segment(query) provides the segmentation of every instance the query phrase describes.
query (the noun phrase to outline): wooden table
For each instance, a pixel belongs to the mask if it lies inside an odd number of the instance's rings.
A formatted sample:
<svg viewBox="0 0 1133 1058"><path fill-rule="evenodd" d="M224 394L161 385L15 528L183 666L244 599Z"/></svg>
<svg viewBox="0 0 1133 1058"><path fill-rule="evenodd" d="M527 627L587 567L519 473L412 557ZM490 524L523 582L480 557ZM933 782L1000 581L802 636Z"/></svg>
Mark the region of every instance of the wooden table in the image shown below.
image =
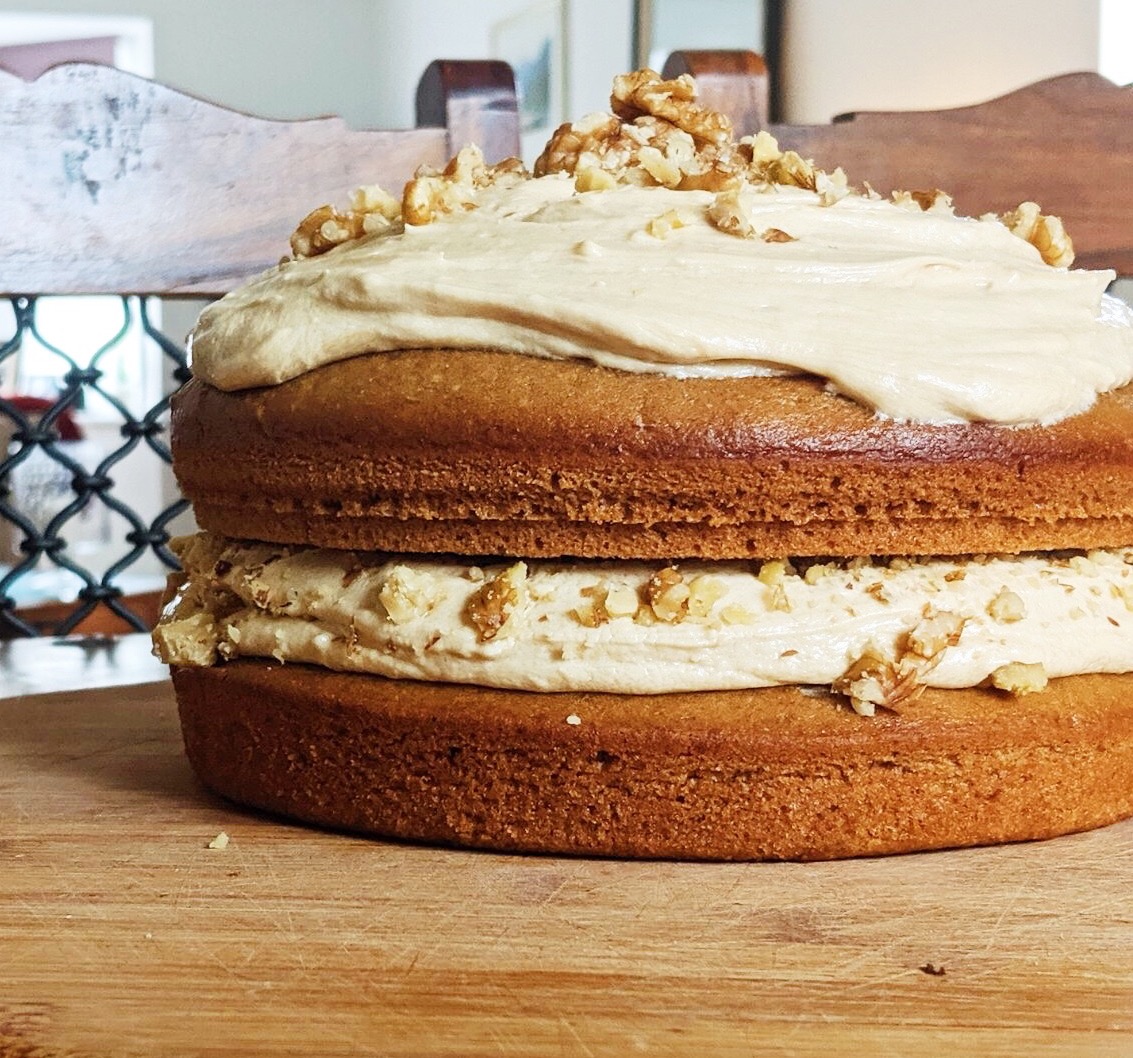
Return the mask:
<svg viewBox="0 0 1133 1058"><path fill-rule="evenodd" d="M290 825L222 803L199 788L182 757L171 690L155 666L138 636L105 649L39 642L8 645L0 655L0 690L29 692L0 700L0 1057L85 1058L95 1055L381 1055L385 1056L824 1055L1133 1056L1133 825L1038 844L816 865L644 863L492 855L382 843ZM76 667L88 689L40 694ZM90 688L115 678L134 685Z"/></svg>

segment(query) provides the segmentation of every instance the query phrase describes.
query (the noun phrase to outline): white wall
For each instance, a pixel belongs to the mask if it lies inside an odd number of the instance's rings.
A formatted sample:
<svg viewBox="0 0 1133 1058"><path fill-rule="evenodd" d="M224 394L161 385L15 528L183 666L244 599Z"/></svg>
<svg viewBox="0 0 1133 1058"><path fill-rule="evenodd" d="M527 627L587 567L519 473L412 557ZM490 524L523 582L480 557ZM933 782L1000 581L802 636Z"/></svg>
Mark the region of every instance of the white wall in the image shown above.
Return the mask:
<svg viewBox="0 0 1133 1058"><path fill-rule="evenodd" d="M1073 71L1097 69L1099 46L1099 1L1095 0L953 0L941 4L894 0L786 0L784 65L784 120L796 123L822 123L839 113L853 110L928 109L977 103L1045 77Z"/></svg>
<svg viewBox="0 0 1133 1058"><path fill-rule="evenodd" d="M190 0L19 0L19 11L124 15L148 17L154 25L154 67L157 78L183 90L267 117L292 118L339 113L352 124L368 125L375 115L377 48L377 5L368 0Z"/></svg>
<svg viewBox="0 0 1133 1058"><path fill-rule="evenodd" d="M20 0L19 11L66 12L146 17L153 20L155 76L172 85L263 116L285 118L338 114L357 127L398 127L412 124L414 91L421 72L432 58L489 58L492 24L532 4L532 0L217 0ZM787 0L785 66L787 120L816 123L848 109L924 108L974 103L1050 74L1098 66L1098 0L954 0L932 4L907 0ZM565 48L574 73L567 86L565 112L573 117L605 106L611 77L631 64L632 0L566 0Z"/></svg>
<svg viewBox="0 0 1133 1058"><path fill-rule="evenodd" d="M314 0L20 0L19 11L141 16L154 22L154 76L169 85L261 116L285 119L337 114L356 127L407 127L413 124L416 81L433 58L491 58L492 26L531 5L533 0ZM631 64L632 0L569 0L563 42L576 75L568 81L563 115L577 115L607 106L611 78Z"/></svg>

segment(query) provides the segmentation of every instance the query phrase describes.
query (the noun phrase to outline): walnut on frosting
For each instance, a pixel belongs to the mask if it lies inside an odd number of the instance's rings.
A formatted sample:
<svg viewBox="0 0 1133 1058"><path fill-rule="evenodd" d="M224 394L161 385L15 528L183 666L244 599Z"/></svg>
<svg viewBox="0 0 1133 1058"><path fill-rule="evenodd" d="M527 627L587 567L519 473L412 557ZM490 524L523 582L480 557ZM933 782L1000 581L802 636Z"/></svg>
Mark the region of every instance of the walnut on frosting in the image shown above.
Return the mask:
<svg viewBox="0 0 1133 1058"><path fill-rule="evenodd" d="M1069 267L1074 261L1073 244L1059 217L1043 214L1038 204L1029 201L1023 203L1016 209L1002 215L999 219L1012 232L1035 246L1046 263L1055 267Z"/></svg>
<svg viewBox="0 0 1133 1058"><path fill-rule="evenodd" d="M555 131L533 167L536 178L558 172L573 175L577 192L601 192L628 185L714 191L718 196L708 210L708 220L725 233L776 243L795 241L791 234L774 228L758 232L745 213L739 191L744 184L760 187L787 186L816 192L820 205L833 206L851 193L880 198L868 185L855 192L840 168L827 172L791 149L784 150L766 130L736 141L729 118L697 102L696 82L688 74L666 80L650 69L616 76L610 101L612 113L592 114L576 122L563 124ZM489 167L477 147L465 147L440 171L423 166L405 186L400 201L375 186L358 190L345 213L325 204L306 216L290 239L294 259L312 257L362 237L427 224L444 215L475 208L479 191L502 182L517 183L532 176L515 157ZM1046 264L1068 268L1075 253L1059 217L1044 215L1034 202L1025 202L1009 213L989 216L1036 247ZM952 199L935 188L927 191L893 191L894 204L930 213L952 213ZM662 239L678 224L668 214L649 222L648 233Z"/></svg>
<svg viewBox="0 0 1133 1058"><path fill-rule="evenodd" d="M314 210L302 220L290 239L292 254L296 259L317 256L343 243L371 234L388 231L401 220L401 206L399 201L376 184L355 189L351 197L351 208L343 214L330 205L324 205Z"/></svg>
<svg viewBox="0 0 1133 1058"><path fill-rule="evenodd" d="M601 190L622 184L668 187L683 190L720 190L737 182L747 161L733 139L730 120L696 102L695 82L687 75L666 81L650 69L615 77L611 101L612 114L595 114L557 128L534 167L536 177L562 171L574 175L578 190Z"/></svg>
<svg viewBox="0 0 1133 1058"><path fill-rule="evenodd" d="M352 193L350 210L341 212L331 205L320 206L305 217L290 238L293 259L301 259L320 255L342 244L373 234L387 234L402 230L405 224L418 225L429 223L441 214L474 207L476 194L483 189L502 182L518 183L529 175L518 158L510 158L491 166L486 165L479 147L464 147L441 171L423 165L405 186L400 201L377 185L361 187Z"/></svg>
<svg viewBox="0 0 1133 1058"><path fill-rule="evenodd" d="M727 117L696 103L696 88L694 80L690 75L684 74L672 80L664 80L652 70L644 69L615 77L611 98L611 106L615 115L629 124L642 117L652 116L668 121L700 142L721 144L731 139L731 122Z"/></svg>
<svg viewBox="0 0 1133 1058"><path fill-rule="evenodd" d="M466 146L439 172L429 167L421 167L415 176L405 187L401 204L402 214L406 224L415 226L429 223L441 214L474 207L477 192L501 182L517 183L527 178L528 173L517 158L509 158L493 166L486 165L482 152L475 146Z"/></svg>

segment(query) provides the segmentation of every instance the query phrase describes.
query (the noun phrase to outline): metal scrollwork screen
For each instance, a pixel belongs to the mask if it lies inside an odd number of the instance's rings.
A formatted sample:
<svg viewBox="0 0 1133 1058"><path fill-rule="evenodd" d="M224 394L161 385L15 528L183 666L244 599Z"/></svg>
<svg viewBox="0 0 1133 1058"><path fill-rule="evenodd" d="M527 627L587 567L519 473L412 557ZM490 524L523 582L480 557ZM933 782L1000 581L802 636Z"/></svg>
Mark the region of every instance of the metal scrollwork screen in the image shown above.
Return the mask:
<svg viewBox="0 0 1133 1058"><path fill-rule="evenodd" d="M130 600L154 593L176 560L168 548L172 522L188 508L173 484L167 435L169 394L189 377L185 349L160 330L161 301L139 297L55 298L16 296L0 299L0 638L81 631L88 618L104 607L127 629L146 630L149 622Z"/></svg>

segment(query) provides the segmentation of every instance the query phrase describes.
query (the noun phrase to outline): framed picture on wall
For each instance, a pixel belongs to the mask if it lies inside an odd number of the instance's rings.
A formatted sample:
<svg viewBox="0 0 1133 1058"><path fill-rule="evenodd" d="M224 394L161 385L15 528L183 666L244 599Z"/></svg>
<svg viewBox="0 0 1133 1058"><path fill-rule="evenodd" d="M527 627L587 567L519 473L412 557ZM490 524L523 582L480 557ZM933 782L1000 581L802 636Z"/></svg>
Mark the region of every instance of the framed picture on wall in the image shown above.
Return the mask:
<svg viewBox="0 0 1133 1058"><path fill-rule="evenodd" d="M519 110L523 153L525 157L538 153L552 131L563 119L564 77L564 6L562 0L538 0L514 14L497 22L491 28L490 35L493 57L509 62L514 72Z"/></svg>

